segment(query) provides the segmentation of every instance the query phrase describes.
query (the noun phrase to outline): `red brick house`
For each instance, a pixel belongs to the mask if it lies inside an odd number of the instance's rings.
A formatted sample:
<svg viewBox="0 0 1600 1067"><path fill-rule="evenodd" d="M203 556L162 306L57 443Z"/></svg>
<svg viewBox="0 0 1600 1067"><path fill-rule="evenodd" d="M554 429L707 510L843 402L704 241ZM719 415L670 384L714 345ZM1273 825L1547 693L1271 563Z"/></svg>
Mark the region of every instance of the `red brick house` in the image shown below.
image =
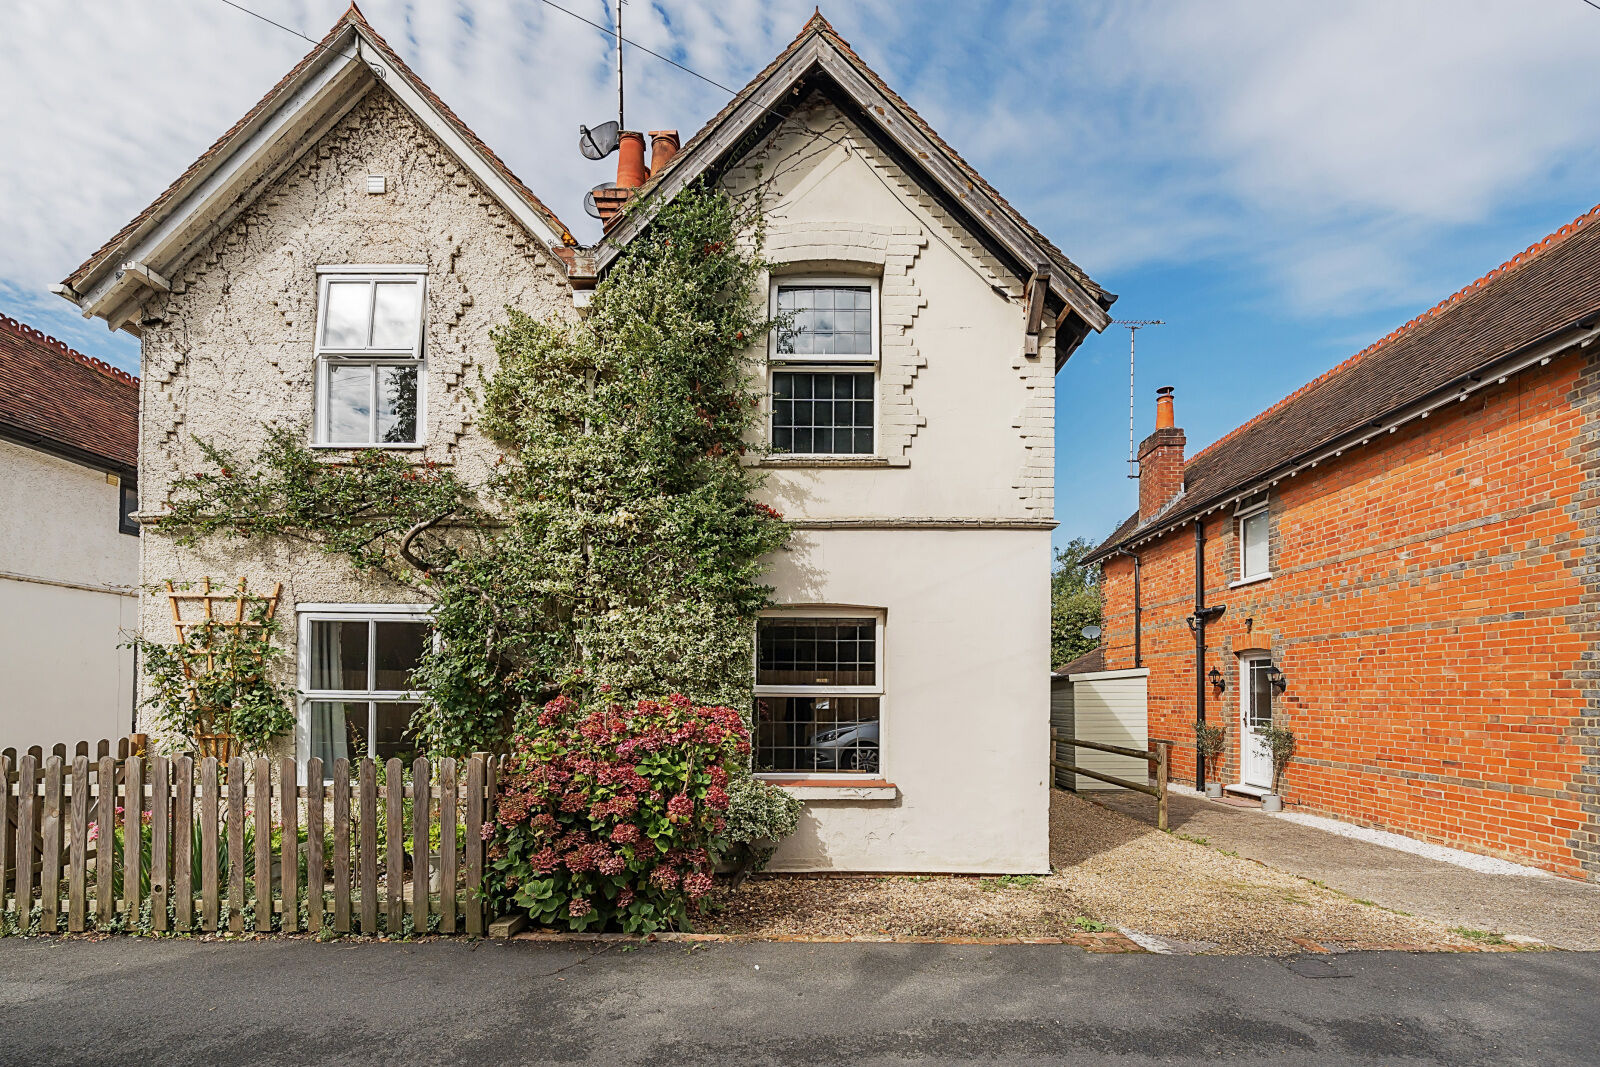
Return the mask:
<svg viewBox="0 0 1600 1067"><path fill-rule="evenodd" d="M1471 850L1514 857L1565 875L1600 880L1600 343L1600 208L1596 208L1187 460L1169 389L1158 397L1157 429L1140 446L1139 509L1088 558L1104 567L1105 669L1149 667L1149 734L1176 741L1174 778L1199 782L1192 721L1198 716L1228 726L1229 748L1218 779L1236 792L1259 795L1272 787L1270 763L1249 725L1275 720L1295 731L1300 747L1280 789L1288 805Z"/></svg>

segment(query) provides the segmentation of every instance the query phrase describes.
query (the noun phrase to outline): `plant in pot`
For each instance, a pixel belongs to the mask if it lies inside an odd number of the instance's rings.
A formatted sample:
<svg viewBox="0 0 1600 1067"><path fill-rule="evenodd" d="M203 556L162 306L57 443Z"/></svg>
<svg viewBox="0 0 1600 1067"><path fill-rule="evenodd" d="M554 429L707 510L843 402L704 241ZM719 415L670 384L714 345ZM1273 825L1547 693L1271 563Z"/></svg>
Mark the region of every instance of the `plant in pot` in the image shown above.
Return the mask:
<svg viewBox="0 0 1600 1067"><path fill-rule="evenodd" d="M1256 732L1269 749L1273 771L1273 791L1262 798L1262 807L1265 812L1282 812L1282 796L1279 788L1283 774L1296 752L1296 737L1289 728L1274 724L1257 728Z"/></svg>
<svg viewBox="0 0 1600 1067"><path fill-rule="evenodd" d="M1224 760L1227 746L1227 731L1225 726L1212 724L1197 720L1194 725L1197 748L1204 760L1206 771L1205 796L1212 798L1221 798L1222 787L1219 773Z"/></svg>

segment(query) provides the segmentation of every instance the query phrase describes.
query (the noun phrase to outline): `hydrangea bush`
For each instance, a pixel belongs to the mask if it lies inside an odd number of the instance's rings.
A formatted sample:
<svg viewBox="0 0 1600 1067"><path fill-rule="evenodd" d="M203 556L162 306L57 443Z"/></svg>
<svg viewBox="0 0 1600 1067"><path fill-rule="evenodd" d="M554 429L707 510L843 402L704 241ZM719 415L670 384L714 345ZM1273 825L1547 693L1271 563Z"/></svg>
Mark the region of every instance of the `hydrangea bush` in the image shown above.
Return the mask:
<svg viewBox="0 0 1600 1067"><path fill-rule="evenodd" d="M727 707L697 705L680 693L663 700L595 704L587 710L565 695L549 702L537 716L522 718L514 736L509 774L501 780L485 888L496 911L524 910L537 923L576 930L614 927L633 934L686 926L713 885L713 870L728 845L729 780L733 769L743 766L751 747L742 714Z"/></svg>

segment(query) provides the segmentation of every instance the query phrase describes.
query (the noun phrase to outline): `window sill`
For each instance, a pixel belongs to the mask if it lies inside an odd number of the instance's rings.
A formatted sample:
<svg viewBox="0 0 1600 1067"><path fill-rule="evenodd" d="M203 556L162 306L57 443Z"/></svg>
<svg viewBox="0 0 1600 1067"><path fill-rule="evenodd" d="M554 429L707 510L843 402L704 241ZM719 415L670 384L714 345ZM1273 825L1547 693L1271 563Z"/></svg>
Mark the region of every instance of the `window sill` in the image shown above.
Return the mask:
<svg viewBox="0 0 1600 1067"><path fill-rule="evenodd" d="M346 444L312 443L309 447L315 451L336 452L357 452L377 450L384 451L423 451L429 446L425 443L403 444L380 443L374 444Z"/></svg>
<svg viewBox="0 0 1600 1067"><path fill-rule="evenodd" d="M1233 589L1270 580L1274 576L1272 572L1267 572L1262 574L1237 580L1230 583L1228 588Z"/></svg>
<svg viewBox="0 0 1600 1067"><path fill-rule="evenodd" d="M886 469L909 464L898 464L887 457L848 455L816 455L790 455L768 456L758 459L752 466L772 469L803 468Z"/></svg>
<svg viewBox="0 0 1600 1067"><path fill-rule="evenodd" d="M847 800L886 801L898 799L898 786L880 778L843 779L835 778L777 778L757 775L763 780L780 787L802 801L842 801Z"/></svg>

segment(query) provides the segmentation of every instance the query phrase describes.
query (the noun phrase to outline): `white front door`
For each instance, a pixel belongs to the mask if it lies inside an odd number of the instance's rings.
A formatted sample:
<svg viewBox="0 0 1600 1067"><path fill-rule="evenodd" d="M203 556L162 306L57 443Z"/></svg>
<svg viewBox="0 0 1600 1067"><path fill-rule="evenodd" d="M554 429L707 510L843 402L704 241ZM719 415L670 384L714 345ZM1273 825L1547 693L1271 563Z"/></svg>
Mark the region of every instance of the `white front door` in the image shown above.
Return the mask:
<svg viewBox="0 0 1600 1067"><path fill-rule="evenodd" d="M1242 783L1270 791L1273 787L1270 747L1256 731L1272 724L1272 687L1267 676L1271 666L1270 657L1263 655L1245 655L1240 658L1240 779Z"/></svg>

